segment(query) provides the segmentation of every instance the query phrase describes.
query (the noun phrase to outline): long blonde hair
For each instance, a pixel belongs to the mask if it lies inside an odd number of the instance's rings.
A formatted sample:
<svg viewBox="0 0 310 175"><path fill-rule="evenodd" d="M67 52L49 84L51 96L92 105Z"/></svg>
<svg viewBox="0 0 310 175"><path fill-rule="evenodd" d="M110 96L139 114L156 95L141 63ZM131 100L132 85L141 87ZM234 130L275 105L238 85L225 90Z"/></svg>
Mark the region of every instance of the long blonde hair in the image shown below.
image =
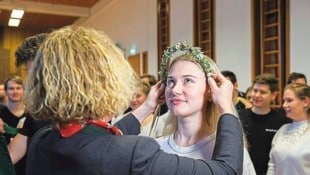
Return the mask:
<svg viewBox="0 0 310 175"><path fill-rule="evenodd" d="M100 119L123 112L129 104L130 100L134 94L137 77L135 73L119 48L103 33L90 28L68 26L52 32L41 46L36 56L34 63L34 67L28 76L26 90L26 108L36 119L50 120L60 124L64 124L73 120L78 121L82 121L88 119Z"/></svg>
<svg viewBox="0 0 310 175"><path fill-rule="evenodd" d="M219 117L219 113L218 109L214 103L211 102L213 101L208 101L206 112L207 119L207 123L212 129L216 129ZM195 59L192 55L188 55L184 54L186 55L181 55L171 60L169 64L169 71L171 68L176 62L181 61L188 61L192 62L198 66L203 72L206 72L200 64L197 59ZM218 68L214 62L213 63L212 59L206 56L203 58L207 60L212 67L212 72L215 74L219 74L220 72ZM206 77L206 84L207 82L207 75L205 75Z"/></svg>
<svg viewBox="0 0 310 175"><path fill-rule="evenodd" d="M204 70L204 66L201 66L201 62L192 55L190 54L186 54L186 53L178 56L174 58L169 60L167 64L168 71L169 71L173 64L174 64L179 61L189 61L194 63L195 64L205 73L206 79L206 83L207 81L207 75L211 70L213 74L219 74L221 73L217 66L213 60L207 56L204 55L204 60L205 58L209 65L208 70ZM206 112L207 119L206 120L208 125L211 129L215 131L217 129L217 125L220 115L217 107L212 101L208 101ZM170 111L168 119L169 123L164 127L163 128L163 132L162 130L163 135L168 135L174 133L177 129L176 118ZM235 115L238 116L234 106L232 106Z"/></svg>

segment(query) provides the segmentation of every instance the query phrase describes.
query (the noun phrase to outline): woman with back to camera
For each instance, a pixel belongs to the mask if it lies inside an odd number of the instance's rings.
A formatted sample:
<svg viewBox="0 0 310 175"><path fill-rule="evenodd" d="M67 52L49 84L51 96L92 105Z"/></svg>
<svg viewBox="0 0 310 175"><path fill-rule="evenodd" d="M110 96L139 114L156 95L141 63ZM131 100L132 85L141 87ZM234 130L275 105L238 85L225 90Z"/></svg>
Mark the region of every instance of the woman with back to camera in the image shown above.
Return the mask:
<svg viewBox="0 0 310 175"><path fill-rule="evenodd" d="M169 175L174 174L182 175L195 174L242 174L243 147L241 126L238 120L233 114L231 107L232 91L232 84L221 75L214 75L207 79L212 92L212 99L218 106L222 116L219 120L213 160L209 161L196 160L175 155L171 155L161 151L159 145L151 138L135 136L123 136L120 130L109 125L111 118L125 110L135 91L136 80L134 71L126 60L121 52L109 38L102 33L92 29L80 27L72 27L68 26L52 32L41 46L37 54L34 64L35 65L27 79L26 92L27 109L35 118L52 121L54 128L47 132L40 132L34 139L29 148L29 154L27 162L27 175L37 175L41 174L52 175L116 174L122 175L131 174L165 174Z"/></svg>

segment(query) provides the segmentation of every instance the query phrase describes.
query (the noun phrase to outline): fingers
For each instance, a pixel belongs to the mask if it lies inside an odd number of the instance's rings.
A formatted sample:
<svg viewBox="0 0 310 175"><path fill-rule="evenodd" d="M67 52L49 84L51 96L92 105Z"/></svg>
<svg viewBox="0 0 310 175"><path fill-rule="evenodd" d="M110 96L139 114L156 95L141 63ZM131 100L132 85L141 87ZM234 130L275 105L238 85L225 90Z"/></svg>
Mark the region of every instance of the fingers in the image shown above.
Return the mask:
<svg viewBox="0 0 310 175"><path fill-rule="evenodd" d="M228 82L230 81L228 80L221 74L210 74L210 76L208 76L208 82L210 87L213 88L220 87L223 83Z"/></svg>
<svg viewBox="0 0 310 175"><path fill-rule="evenodd" d="M222 76L224 75L218 74L210 74L212 75L208 76L208 83L212 91L213 90L218 90L219 88L223 83L223 81L227 80L226 79L226 78Z"/></svg>
<svg viewBox="0 0 310 175"><path fill-rule="evenodd" d="M160 88L161 84L162 84L161 80L157 82L153 87L156 87L156 89Z"/></svg>
<svg viewBox="0 0 310 175"><path fill-rule="evenodd" d="M147 104L148 102L149 106L155 107L157 104L161 104L165 103L165 97L164 95L165 85L160 82L162 81L158 81L155 85L151 87L151 91L149 93L147 97L146 102Z"/></svg>
<svg viewBox="0 0 310 175"><path fill-rule="evenodd" d="M209 88L210 86L212 95L212 100L219 108L219 110L221 113L226 112L231 112L232 100L232 91L233 87L231 82L225 78L222 74L215 74L208 77Z"/></svg>
<svg viewBox="0 0 310 175"><path fill-rule="evenodd" d="M208 81L208 85L209 85L211 89L216 89L217 87L217 85L213 77L212 76L208 76L207 81Z"/></svg>

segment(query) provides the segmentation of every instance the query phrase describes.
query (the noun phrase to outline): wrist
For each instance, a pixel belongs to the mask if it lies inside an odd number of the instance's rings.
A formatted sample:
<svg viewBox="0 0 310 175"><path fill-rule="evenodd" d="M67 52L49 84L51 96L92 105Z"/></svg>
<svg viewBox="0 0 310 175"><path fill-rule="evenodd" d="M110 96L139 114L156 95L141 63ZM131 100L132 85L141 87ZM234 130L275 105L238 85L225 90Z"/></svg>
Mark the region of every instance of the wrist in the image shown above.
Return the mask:
<svg viewBox="0 0 310 175"><path fill-rule="evenodd" d="M154 112L154 107L153 107L150 105L146 103L143 103L140 107L133 111L132 114L138 119L140 123L148 116Z"/></svg>
<svg viewBox="0 0 310 175"><path fill-rule="evenodd" d="M221 108L220 106L219 111L219 112L221 115L227 113L232 114L236 113L234 111L234 105L232 104L230 105L226 105L225 107Z"/></svg>

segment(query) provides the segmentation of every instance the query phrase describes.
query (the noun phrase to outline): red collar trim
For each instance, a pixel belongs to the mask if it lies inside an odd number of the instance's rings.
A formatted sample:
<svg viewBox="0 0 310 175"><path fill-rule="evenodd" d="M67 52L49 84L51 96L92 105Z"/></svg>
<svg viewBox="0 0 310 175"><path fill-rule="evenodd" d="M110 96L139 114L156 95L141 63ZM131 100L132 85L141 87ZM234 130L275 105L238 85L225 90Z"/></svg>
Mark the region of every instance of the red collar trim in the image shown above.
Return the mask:
<svg viewBox="0 0 310 175"><path fill-rule="evenodd" d="M87 124L94 124L95 125L103 128L107 130L111 133L115 135L123 135L123 133L115 126L114 126L107 122L100 120L88 120L85 125L77 122L70 122L70 123L59 128L59 131L62 137L69 137L73 135L83 129L86 125Z"/></svg>

